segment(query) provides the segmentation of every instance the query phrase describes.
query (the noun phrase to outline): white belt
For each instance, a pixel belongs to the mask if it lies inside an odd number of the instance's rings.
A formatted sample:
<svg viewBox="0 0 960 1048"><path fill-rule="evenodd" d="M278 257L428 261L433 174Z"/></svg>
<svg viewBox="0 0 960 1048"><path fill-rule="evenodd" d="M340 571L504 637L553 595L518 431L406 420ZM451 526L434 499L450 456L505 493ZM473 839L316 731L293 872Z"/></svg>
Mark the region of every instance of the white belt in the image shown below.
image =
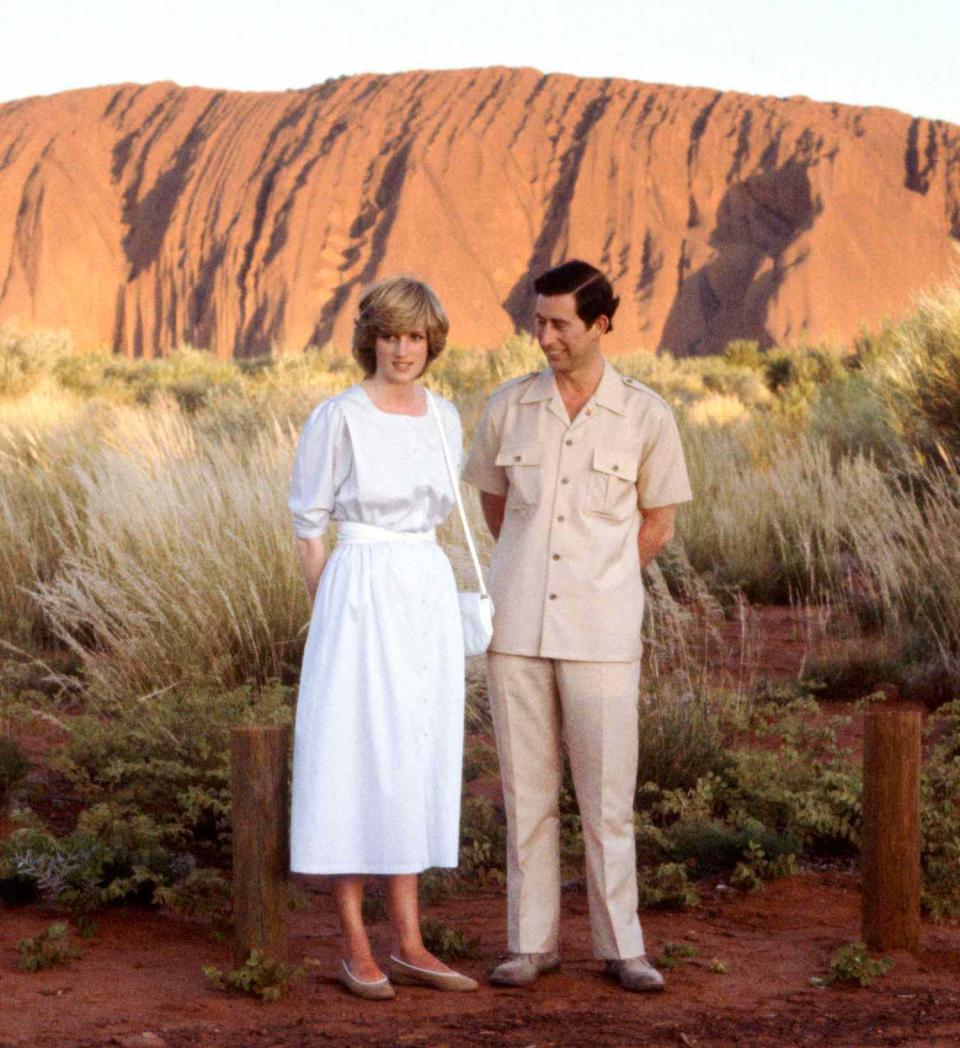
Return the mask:
<svg viewBox="0 0 960 1048"><path fill-rule="evenodd" d="M348 544L359 544L389 542L413 543L436 542L436 534L434 529L422 532L401 532L358 522L346 521L337 521L337 545Z"/></svg>

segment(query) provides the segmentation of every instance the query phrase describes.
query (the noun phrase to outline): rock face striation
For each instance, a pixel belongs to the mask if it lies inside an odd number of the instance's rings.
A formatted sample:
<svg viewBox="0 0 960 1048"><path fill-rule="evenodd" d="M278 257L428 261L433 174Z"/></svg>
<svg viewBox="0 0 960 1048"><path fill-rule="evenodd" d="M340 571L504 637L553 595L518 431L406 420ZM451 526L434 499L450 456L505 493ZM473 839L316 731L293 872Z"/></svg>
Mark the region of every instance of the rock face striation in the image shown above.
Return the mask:
<svg viewBox="0 0 960 1048"><path fill-rule="evenodd" d="M531 68L355 76L284 93L239 93L157 84L102 87L0 105L0 320L21 328L68 327L82 346L105 345L128 354L152 356L186 343L237 356L330 342L348 345L356 302L365 285L397 270L421 275L436 287L451 313L453 342L489 346L527 324L532 304L529 275L567 257L582 256L607 270L622 298L609 348L706 353L739 336L771 343L847 339L862 327L902 314L918 291L955 273L960 261L960 127L891 111L632 82L540 74Z"/></svg>

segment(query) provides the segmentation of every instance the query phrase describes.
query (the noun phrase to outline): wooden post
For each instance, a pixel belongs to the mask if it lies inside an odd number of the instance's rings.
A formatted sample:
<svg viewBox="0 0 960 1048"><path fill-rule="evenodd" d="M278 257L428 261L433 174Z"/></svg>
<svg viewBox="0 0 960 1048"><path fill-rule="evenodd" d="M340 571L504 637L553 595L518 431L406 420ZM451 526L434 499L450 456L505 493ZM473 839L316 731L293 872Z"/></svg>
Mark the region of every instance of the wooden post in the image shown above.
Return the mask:
<svg viewBox="0 0 960 1048"><path fill-rule="evenodd" d="M873 950L917 949L920 941L920 807L921 717L918 710L880 707L869 711L865 718L862 839L862 929L864 942Z"/></svg>
<svg viewBox="0 0 960 1048"><path fill-rule="evenodd" d="M286 961L287 955L288 872L288 760L290 737L290 726L233 727L230 740L233 843L233 870L234 956L236 963L242 964L254 948L273 960Z"/></svg>

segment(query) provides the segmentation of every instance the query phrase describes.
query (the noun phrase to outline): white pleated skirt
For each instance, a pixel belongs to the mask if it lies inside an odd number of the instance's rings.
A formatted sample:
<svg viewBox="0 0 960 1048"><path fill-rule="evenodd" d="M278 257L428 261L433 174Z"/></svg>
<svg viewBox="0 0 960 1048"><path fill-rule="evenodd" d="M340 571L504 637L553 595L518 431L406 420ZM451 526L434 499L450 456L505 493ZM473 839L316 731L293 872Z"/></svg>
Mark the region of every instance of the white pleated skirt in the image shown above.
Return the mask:
<svg viewBox="0 0 960 1048"><path fill-rule="evenodd" d="M340 525L338 543L325 567L314 604L304 656L295 722L291 825L291 870L309 874L408 873L457 865L464 713L464 655L455 580L447 557L430 535L396 540L388 533L362 525Z"/></svg>

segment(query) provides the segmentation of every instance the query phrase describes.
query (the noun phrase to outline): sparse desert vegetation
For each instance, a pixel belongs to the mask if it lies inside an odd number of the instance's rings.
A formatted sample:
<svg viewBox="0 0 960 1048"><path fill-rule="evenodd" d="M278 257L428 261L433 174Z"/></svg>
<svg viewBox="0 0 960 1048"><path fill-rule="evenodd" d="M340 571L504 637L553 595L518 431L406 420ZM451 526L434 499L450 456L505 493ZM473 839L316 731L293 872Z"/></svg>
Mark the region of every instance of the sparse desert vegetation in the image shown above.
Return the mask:
<svg viewBox="0 0 960 1048"><path fill-rule="evenodd" d="M223 924L230 835L226 738L232 724L289 719L308 615L285 502L297 431L314 403L358 380L352 361L332 349L230 363L189 348L160 361L134 361L75 351L65 334L20 336L0 334L0 718L11 741L42 724L47 744L28 755L35 773L24 779L24 758L13 740L1 755L0 781L12 821L0 847L0 898L39 900L78 919L120 899L157 904ZM960 914L960 710L952 700L960 682L960 292L948 288L921 301L914 316L849 348L760 349L755 343L732 343L723 356L678 360L636 353L615 364L658 391L675 407L683 432L697 501L681 512L678 538L647 578L650 593L637 828L644 900L648 906L696 906L698 877L720 877L747 891L812 861L854 862L859 844L860 784L858 761L838 740L845 718L831 715L828 699L865 696L882 683L939 709L928 718L923 821L925 906L937 918ZM501 816L474 786L495 775L481 665L468 673L470 743L460 877L423 878L432 898L501 877L504 843ZM825 632L848 642L792 682L766 682L751 653L750 606L775 603L815 608ZM458 403L469 437L488 392L502 380L540 367L539 350L518 336L493 351L452 347L429 372L429 385ZM563 797L564 855L575 870L583 841L569 783ZM469 575L457 523L451 520L441 536L459 573ZM468 505L479 526L478 500L468 492Z"/></svg>

